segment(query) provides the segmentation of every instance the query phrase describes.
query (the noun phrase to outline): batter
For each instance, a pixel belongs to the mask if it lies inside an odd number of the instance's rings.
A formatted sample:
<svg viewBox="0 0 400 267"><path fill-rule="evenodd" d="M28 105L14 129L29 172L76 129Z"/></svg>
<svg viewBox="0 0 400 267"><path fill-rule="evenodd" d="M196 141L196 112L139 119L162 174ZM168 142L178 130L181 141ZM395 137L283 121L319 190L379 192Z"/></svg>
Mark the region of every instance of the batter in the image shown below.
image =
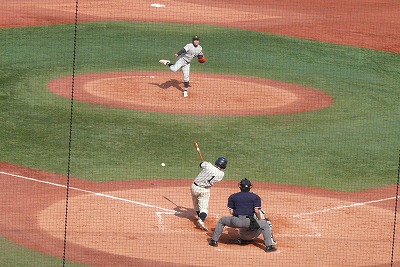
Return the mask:
<svg viewBox="0 0 400 267"><path fill-rule="evenodd" d="M209 231L204 222L208 214L208 210L210 195L210 188L216 183L222 180L224 176L224 170L226 167L228 162L225 157L219 157L214 164L205 161L200 163L201 171L194 180L194 181L191 187L191 192L194 209L198 216L197 223L201 230Z"/></svg>
<svg viewBox="0 0 400 267"><path fill-rule="evenodd" d="M199 59L203 58L202 48L199 43L200 43L200 38L196 35L192 37L192 42L186 45L178 52L174 56L179 58L174 65L168 60L163 59L159 61L160 63L168 66L171 71L175 72L182 68L184 83L183 96L186 97L188 96L188 90L190 83L190 64L193 59L197 57Z"/></svg>

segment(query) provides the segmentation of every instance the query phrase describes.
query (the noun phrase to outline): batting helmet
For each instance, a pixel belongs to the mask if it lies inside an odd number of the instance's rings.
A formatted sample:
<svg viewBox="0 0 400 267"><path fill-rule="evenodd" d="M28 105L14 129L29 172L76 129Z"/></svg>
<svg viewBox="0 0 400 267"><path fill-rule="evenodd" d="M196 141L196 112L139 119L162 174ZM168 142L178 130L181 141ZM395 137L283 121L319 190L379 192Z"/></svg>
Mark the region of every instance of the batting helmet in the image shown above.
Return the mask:
<svg viewBox="0 0 400 267"><path fill-rule="evenodd" d="M220 157L216 160L215 165L217 166L221 168L221 169L225 169L227 165L228 161L225 157Z"/></svg>
<svg viewBox="0 0 400 267"><path fill-rule="evenodd" d="M249 191L252 186L252 185L251 181L246 178L245 178L241 180L239 184L240 189L243 191Z"/></svg>
<svg viewBox="0 0 400 267"><path fill-rule="evenodd" d="M193 36L192 40L194 41L195 40L199 40L200 42L200 37L196 35L194 36Z"/></svg>

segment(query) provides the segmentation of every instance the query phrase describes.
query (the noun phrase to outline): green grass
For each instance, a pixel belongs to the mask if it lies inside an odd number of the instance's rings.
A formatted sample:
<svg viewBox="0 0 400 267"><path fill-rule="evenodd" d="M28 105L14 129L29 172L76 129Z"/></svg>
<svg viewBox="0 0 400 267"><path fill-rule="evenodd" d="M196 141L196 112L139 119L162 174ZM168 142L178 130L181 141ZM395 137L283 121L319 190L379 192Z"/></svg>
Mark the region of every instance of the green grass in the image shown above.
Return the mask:
<svg viewBox="0 0 400 267"><path fill-rule="evenodd" d="M349 191L394 184L396 180L400 128L399 113L400 56L396 54L227 28L198 25L192 25L182 30L182 25L147 23L105 22L80 24L78 29L76 73L143 70L166 71L157 61L161 58L169 58L189 41L194 33L199 34L208 60L206 65L193 64L192 70L269 78L309 86L326 92L335 98L333 105L323 110L299 114L261 117L220 117L188 115L170 115L118 109L76 102L74 104L71 175L85 179L103 181L144 179L192 179L198 171L198 157L192 145L193 140L198 140L207 160L212 161L221 154L229 158L226 179L237 180L245 176L256 181L267 181L276 183L304 185ZM72 74L73 38L73 25L59 25L55 26L0 30L0 43L3 55L0 73L1 150L0 160L66 175L69 137L70 100L51 94L46 88L47 81ZM161 162L167 162L167 168L159 168Z"/></svg>
<svg viewBox="0 0 400 267"><path fill-rule="evenodd" d="M206 159L212 161L221 154L229 158L226 179L235 180L246 177L256 181L312 186L347 191L352 191L393 184L396 182L400 130L399 115L400 56L396 54L303 40L261 33L200 25L180 25L149 23L105 22L80 24L78 29L76 73L143 70L165 71L158 63L159 58L169 58L196 34L201 36L208 62L200 68L194 63L191 70L269 78L309 86L326 92L335 98L333 105L323 110L299 114L259 117L222 117L162 114L112 108L78 102L74 103L71 168L71 175L85 179L101 181L145 179L191 179L197 174L199 160L192 141L197 140ZM67 175L70 115L70 100L52 94L45 88L49 80L72 74L74 26L70 25L53 26L0 30L1 57L0 62L0 160ZM1 255L0 266L61 266L61 260L26 249L0 237ZM162 161L168 164L164 169L159 166Z"/></svg>
<svg viewBox="0 0 400 267"><path fill-rule="evenodd" d="M0 266L9 267L25 266L36 267L46 267L63 266L63 259L57 258L38 252L25 248L12 242L1 236L0 235L1 253L0 262ZM66 261L66 266L74 267L85 266L79 264Z"/></svg>

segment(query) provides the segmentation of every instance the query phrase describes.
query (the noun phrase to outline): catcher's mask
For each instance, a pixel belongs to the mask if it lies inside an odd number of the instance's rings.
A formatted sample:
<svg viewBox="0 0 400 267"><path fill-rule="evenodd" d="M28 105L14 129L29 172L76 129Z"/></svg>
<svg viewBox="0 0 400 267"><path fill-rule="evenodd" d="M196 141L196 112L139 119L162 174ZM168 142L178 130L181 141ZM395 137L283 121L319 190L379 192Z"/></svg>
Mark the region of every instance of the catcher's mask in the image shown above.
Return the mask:
<svg viewBox="0 0 400 267"><path fill-rule="evenodd" d="M239 183L239 186L242 192L243 191L250 191L250 190L252 187L252 183L246 178L242 179Z"/></svg>
<svg viewBox="0 0 400 267"><path fill-rule="evenodd" d="M215 161L215 165L221 168L221 169L225 169L227 165L228 161L225 157L220 157Z"/></svg>

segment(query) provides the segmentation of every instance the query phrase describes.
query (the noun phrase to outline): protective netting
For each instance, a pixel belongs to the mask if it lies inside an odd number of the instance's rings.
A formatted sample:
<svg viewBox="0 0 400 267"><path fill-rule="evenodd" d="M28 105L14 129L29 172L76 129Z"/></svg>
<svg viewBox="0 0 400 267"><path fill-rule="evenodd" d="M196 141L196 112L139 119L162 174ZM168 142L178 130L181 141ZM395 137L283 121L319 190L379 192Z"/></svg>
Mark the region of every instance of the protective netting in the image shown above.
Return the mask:
<svg viewBox="0 0 400 267"><path fill-rule="evenodd" d="M217 1L173 0L151 1L104 0L66 1L13 0L0 2L0 119L0 266L230 266L234 265L315 266L396 266L400 264L397 215L400 178L399 138L400 30L399 23L400 3L395 1L272 1L250 0ZM259 229L249 231L247 213L257 211L261 208ZM251 181L250 192L258 194L240 194L239 183L244 177Z"/></svg>

